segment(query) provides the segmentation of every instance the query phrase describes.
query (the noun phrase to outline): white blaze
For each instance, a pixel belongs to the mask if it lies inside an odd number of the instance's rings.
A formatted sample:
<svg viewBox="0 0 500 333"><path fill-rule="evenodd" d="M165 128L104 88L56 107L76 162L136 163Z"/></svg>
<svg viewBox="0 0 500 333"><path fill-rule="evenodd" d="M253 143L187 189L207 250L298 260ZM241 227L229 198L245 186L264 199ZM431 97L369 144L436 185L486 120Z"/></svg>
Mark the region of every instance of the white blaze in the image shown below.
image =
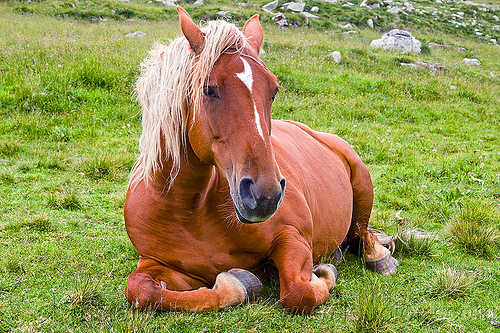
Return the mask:
<svg viewBox="0 0 500 333"><path fill-rule="evenodd" d="M237 77L244 83L249 90L251 94L252 94L253 84L253 76L251 68L247 61L245 59L241 58L242 62L243 62L244 68L243 72L239 73L237 73ZM261 125L260 117L255 104L255 101L253 101L254 104L254 111L256 126L259 134L264 141L265 141L262 128ZM252 100L253 100L253 96L252 96Z"/></svg>

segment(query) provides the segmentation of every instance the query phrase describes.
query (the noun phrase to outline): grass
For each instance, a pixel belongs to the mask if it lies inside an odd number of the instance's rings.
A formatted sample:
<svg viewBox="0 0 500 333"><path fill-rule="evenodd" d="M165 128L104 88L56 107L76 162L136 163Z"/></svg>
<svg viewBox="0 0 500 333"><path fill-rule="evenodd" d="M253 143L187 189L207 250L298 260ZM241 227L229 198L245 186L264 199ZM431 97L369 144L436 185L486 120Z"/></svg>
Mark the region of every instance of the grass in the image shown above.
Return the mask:
<svg viewBox="0 0 500 333"><path fill-rule="evenodd" d="M125 278L136 268L138 256L128 239L123 224L123 208L128 174L138 154L138 140L141 130L140 109L133 96L133 85L139 73L139 65L154 41L166 42L180 33L174 11L159 3L102 1L68 3L56 0L0 3L0 209L0 331L109 332L221 331L240 332L410 331L429 332L492 331L491 321L500 319L500 295L491 291L500 289L500 265L498 247L500 184L500 100L500 78L489 74L500 74L498 48L464 28L456 33L445 17L459 10L471 15L473 9L489 34L493 15L500 16L496 8L483 12L463 3L442 3L448 13L431 22L428 16L390 16L382 9L368 12L379 17L375 30L365 28L366 12L356 6L350 9L321 2L307 4L319 6L321 19L306 26L302 17L288 14L299 27L281 31L260 8L266 1L209 3L197 8L184 4L197 20L213 17L220 10L229 10L238 25L253 14L260 12L266 35L264 62L280 80L281 90L273 106L273 117L302 121L313 128L340 135L354 147L370 169L375 189L375 206L370 223L379 230L402 235L395 254L400 263L397 275L377 277L363 269L357 257L350 254L338 265L339 279L329 301L308 317L291 316L281 308L276 278L266 282L259 302L207 314L165 313L140 313L131 311L124 297ZM391 27L407 27L418 40L451 45L449 49L431 47L425 54L405 54L369 49L369 43ZM431 70L401 67L400 62L442 63L449 70L436 76ZM345 35L337 24L350 22L358 33ZM461 63L464 57L481 59L481 67L469 67ZM341 52L342 62L338 65L325 56L333 51ZM145 38L124 38L125 34L140 30L146 33ZM404 230L419 230L422 237ZM427 6L418 0L414 7Z"/></svg>

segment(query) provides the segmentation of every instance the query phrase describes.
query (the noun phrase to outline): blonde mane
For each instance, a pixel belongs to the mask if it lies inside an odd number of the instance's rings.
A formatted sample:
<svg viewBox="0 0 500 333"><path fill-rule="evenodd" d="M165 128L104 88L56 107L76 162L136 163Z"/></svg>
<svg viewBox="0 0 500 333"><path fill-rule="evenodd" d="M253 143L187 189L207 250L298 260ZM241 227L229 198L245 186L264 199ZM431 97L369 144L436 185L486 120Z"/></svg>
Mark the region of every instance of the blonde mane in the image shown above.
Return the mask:
<svg viewBox="0 0 500 333"><path fill-rule="evenodd" d="M147 183L152 179L154 174L163 167L163 160L170 161L172 165L168 187L172 185L179 171L182 151L186 141L190 108L195 111L201 104L203 93L203 89L207 82L211 71L218 58L229 49L240 51L245 47L245 38L240 30L232 24L222 21L214 21L208 23L206 27L201 29L205 34L205 43L202 52L198 55L194 54L186 38L182 36L176 39L167 46L157 43L149 53L142 65L142 74L136 83L136 90L142 110L142 124L143 130L140 139L140 155L131 175L131 183L143 180Z"/></svg>

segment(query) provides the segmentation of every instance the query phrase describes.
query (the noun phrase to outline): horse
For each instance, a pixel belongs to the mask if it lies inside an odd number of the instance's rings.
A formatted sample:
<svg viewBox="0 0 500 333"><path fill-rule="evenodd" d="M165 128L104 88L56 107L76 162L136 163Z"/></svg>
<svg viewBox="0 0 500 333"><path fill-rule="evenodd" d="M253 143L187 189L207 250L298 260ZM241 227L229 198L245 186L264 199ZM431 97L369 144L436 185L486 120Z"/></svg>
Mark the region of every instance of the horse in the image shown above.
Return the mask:
<svg viewBox="0 0 500 333"><path fill-rule="evenodd" d="M139 254L137 269L128 276L125 291L128 302L138 310L203 312L216 310L255 300L262 288L261 280L278 270L281 305L294 314L309 314L328 299L338 274L334 265L320 262L321 258L332 256L341 244L360 249L368 268L383 274L394 274L398 264L374 233L367 231L373 201L373 188L368 169L350 145L337 136L312 130L304 124L283 120L271 120L271 107L279 88L278 80L259 57L264 38L258 15L251 17L240 31L234 24L222 21L209 22L202 28L198 27L184 9L177 7L182 35L168 45L156 44L143 62L143 71L136 85L136 93L142 109L142 132L139 143L140 155L131 173L124 209L125 227L131 242Z"/></svg>

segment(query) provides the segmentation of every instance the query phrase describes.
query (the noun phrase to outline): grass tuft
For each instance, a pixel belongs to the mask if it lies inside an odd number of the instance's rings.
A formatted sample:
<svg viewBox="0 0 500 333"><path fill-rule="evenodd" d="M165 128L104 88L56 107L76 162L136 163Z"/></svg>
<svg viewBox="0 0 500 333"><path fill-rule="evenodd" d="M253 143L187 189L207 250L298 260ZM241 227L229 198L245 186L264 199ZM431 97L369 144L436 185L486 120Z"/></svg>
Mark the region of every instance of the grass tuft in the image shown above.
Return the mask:
<svg viewBox="0 0 500 333"><path fill-rule="evenodd" d="M5 269L8 273L21 274L25 272L24 267L23 269L23 264L18 258L14 257L9 257L5 259L4 260L3 265Z"/></svg>
<svg viewBox="0 0 500 333"><path fill-rule="evenodd" d="M382 286L378 280L374 280L372 283L363 288L357 296L355 303L355 315L356 315L354 331L357 332L374 332L390 330L391 325L395 318L394 315L393 308L384 294Z"/></svg>
<svg viewBox="0 0 500 333"><path fill-rule="evenodd" d="M446 324L449 320L440 311L433 308L428 302L424 300L419 306L417 310L410 315L410 319L411 318L416 320L425 326L431 327L442 326Z"/></svg>
<svg viewBox="0 0 500 333"><path fill-rule="evenodd" d="M500 234L493 221L490 217L492 215L489 208L479 204L473 204L469 203L460 209L457 214L452 216L450 222L445 226L445 230L450 237L451 242L469 254L490 257L495 253L498 248L497 243L500 238Z"/></svg>
<svg viewBox="0 0 500 333"><path fill-rule="evenodd" d="M0 168L0 183L8 184L12 184L15 183L15 177L10 170L9 170L5 168Z"/></svg>
<svg viewBox="0 0 500 333"><path fill-rule="evenodd" d="M475 284L473 277L469 275L466 271L448 267L443 267L443 269L435 273L427 283L427 286L429 290L429 295L433 297L462 297L470 295L471 292Z"/></svg>
<svg viewBox="0 0 500 333"><path fill-rule="evenodd" d="M402 254L418 255L427 256L431 257L436 255L437 251L437 245L439 240L439 236L436 233L428 232L422 229L416 228L411 228L402 230L398 233L398 237L395 239L396 251Z"/></svg>
<svg viewBox="0 0 500 333"><path fill-rule="evenodd" d="M79 197L76 193L66 190L61 193L51 194L48 199L48 204L51 208L58 209L73 210L77 210L82 208L82 204Z"/></svg>
<svg viewBox="0 0 500 333"><path fill-rule="evenodd" d="M70 294L67 298L67 300L72 306L77 307L87 307L99 304L100 297L100 289L103 283L102 279L98 280L92 276L83 276L85 277L77 276L74 282L73 288Z"/></svg>
<svg viewBox="0 0 500 333"><path fill-rule="evenodd" d="M0 156L9 157L11 157L22 150L22 145L16 142L2 141L0 143Z"/></svg>
<svg viewBox="0 0 500 333"><path fill-rule="evenodd" d="M113 175L113 171L117 168L117 163L106 155L99 155L101 156L92 157L88 159L83 162L83 171L86 177L93 180L97 180L102 179L109 178Z"/></svg>

